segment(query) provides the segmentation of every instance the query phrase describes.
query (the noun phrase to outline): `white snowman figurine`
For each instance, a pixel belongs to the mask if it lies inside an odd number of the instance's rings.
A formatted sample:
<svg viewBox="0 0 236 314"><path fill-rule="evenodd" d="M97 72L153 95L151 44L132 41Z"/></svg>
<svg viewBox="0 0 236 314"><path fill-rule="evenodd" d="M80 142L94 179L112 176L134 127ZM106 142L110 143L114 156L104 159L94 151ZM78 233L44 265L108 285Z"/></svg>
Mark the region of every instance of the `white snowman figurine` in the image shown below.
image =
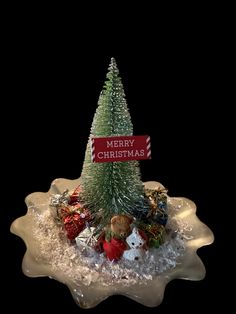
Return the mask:
<svg viewBox="0 0 236 314"><path fill-rule="evenodd" d="M126 242L127 242L130 248L130 249L124 251L123 256L126 259L132 261L139 261L143 258L145 251L143 248L144 245L146 241L142 238L138 231L136 227L134 227L131 234L126 238Z"/></svg>

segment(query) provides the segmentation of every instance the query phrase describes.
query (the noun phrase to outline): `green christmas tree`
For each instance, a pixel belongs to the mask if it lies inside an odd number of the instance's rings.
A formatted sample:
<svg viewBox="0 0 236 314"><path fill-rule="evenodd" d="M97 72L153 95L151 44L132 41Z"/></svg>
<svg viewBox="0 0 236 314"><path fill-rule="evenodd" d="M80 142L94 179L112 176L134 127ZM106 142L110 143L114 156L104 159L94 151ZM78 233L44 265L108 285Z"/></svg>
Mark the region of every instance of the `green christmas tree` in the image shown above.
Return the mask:
<svg viewBox="0 0 236 314"><path fill-rule="evenodd" d="M146 216L148 208L144 195L143 185L141 180L139 166L137 161L94 163L91 160L91 154L90 141L92 137L125 136L133 135L133 127L125 98L123 87L117 66L114 58L112 58L110 64L106 82L99 98L98 105L93 121L90 135L86 151L84 163L81 176L81 195L83 200L94 216L96 222L96 218L100 220L100 228L108 223L112 216L119 214L129 214L139 219Z"/></svg>

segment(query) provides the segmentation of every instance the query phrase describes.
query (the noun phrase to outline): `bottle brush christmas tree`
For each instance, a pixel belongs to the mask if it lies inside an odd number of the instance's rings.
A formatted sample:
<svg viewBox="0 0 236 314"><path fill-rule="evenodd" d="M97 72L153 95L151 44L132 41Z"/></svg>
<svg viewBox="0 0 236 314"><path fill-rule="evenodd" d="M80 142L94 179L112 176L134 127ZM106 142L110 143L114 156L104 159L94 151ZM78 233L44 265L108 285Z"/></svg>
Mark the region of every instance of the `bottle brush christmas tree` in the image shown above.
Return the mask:
<svg viewBox="0 0 236 314"><path fill-rule="evenodd" d="M165 188L157 181L141 182L138 160L150 159L150 136L133 136L133 128L116 62L112 57L104 87L100 95L87 146L81 177L75 180L56 179L47 193L36 192L27 196L26 201L28 208L27 214L15 220L10 229L27 243L27 249L22 266L24 272L28 277L49 276L67 284L76 301L82 307L91 308L114 293L125 295L147 306L155 306L161 303L166 285L170 280L177 278L199 280L204 277L205 269L196 252L199 247L212 243L213 235L209 228L197 219L195 203L185 198L169 197Z"/></svg>
<svg viewBox="0 0 236 314"><path fill-rule="evenodd" d="M149 206L144 196L144 187L140 177L140 173L138 161L134 160L123 162L114 162L94 163L91 159L91 141L93 137L128 136L133 135L133 127L128 108L126 103L124 91L115 60L112 57L107 76L107 80L99 98L98 107L95 114L87 147L81 178L81 196L85 203L90 209L96 221L99 221L100 227L104 227L114 215L127 214L133 216L139 220L147 216Z"/></svg>

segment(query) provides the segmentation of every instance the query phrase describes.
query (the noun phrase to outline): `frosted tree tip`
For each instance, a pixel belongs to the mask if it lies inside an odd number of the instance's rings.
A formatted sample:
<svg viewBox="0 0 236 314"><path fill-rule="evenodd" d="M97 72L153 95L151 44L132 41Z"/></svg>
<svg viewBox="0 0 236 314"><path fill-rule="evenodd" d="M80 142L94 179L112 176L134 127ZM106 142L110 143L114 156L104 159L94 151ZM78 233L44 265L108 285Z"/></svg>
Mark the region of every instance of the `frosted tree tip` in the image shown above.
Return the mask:
<svg viewBox="0 0 236 314"><path fill-rule="evenodd" d="M109 70L113 70L118 71L118 69L116 61L114 57L112 57L109 65Z"/></svg>
<svg viewBox="0 0 236 314"><path fill-rule="evenodd" d="M112 64L116 65L116 61L114 57L111 57L110 65L111 64L112 66Z"/></svg>

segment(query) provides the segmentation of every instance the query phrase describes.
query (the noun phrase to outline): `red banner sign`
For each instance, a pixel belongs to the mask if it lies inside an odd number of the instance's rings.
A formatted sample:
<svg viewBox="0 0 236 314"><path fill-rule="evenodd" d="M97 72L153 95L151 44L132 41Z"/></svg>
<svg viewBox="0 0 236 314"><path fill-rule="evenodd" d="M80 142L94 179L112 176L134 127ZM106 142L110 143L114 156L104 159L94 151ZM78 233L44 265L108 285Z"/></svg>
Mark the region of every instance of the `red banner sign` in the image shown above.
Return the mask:
<svg viewBox="0 0 236 314"><path fill-rule="evenodd" d="M129 136L95 137L91 138L91 144L92 162L108 162L123 161L136 160L151 159L151 151L150 136Z"/></svg>

